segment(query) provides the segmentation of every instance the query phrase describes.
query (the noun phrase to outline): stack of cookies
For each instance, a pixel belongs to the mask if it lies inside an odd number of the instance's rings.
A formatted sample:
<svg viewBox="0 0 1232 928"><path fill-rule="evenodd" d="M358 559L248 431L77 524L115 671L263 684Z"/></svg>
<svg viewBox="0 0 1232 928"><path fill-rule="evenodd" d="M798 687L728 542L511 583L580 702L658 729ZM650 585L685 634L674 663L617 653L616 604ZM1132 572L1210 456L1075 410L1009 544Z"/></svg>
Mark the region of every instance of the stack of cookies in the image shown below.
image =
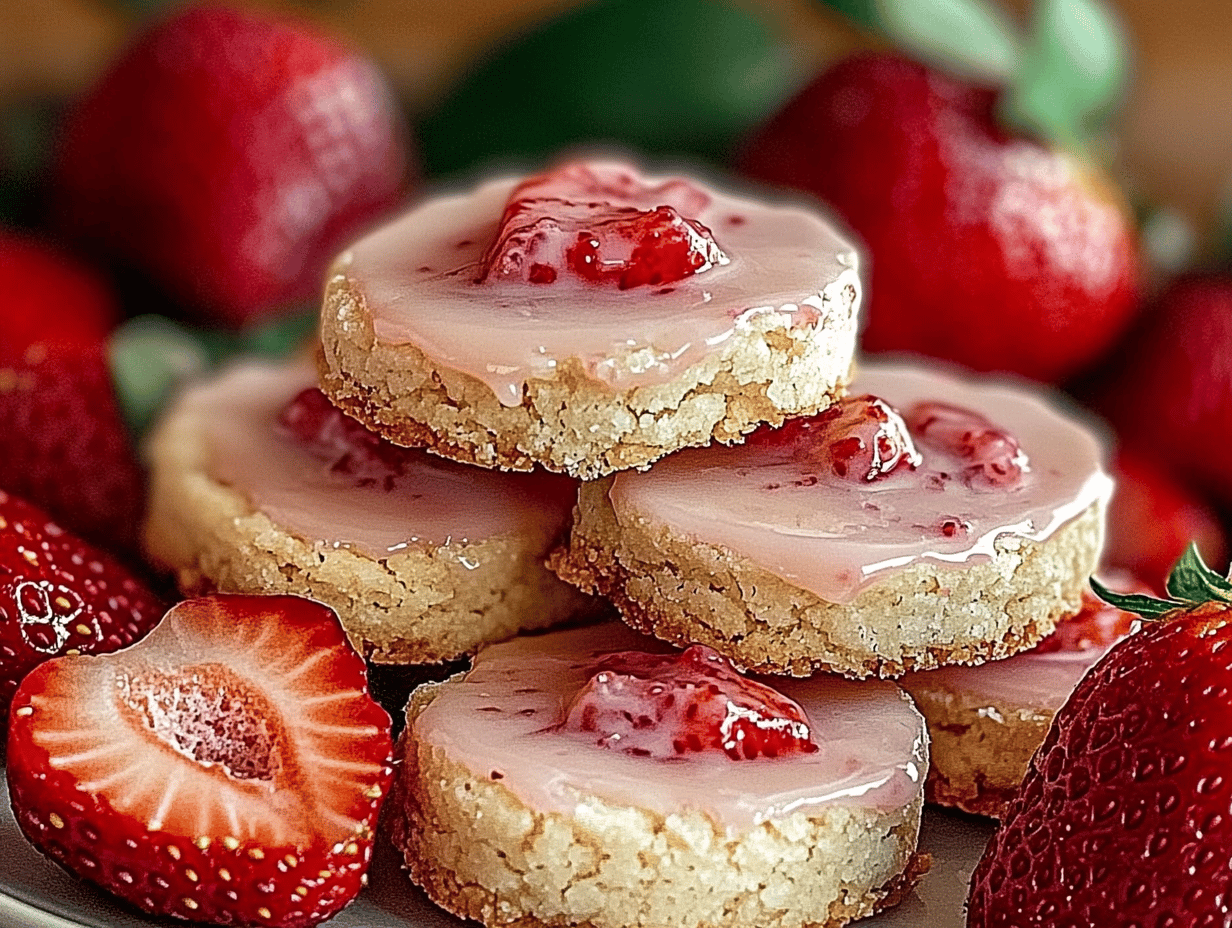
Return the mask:
<svg viewBox="0 0 1232 928"><path fill-rule="evenodd" d="M335 606L355 643L374 661L438 662L587 612L596 599L613 603L625 622L522 638L481 649L469 673L416 691L410 703L392 828L413 878L444 908L491 925L840 925L894 903L926 867L915 849L929 759L925 722L891 677L1006 658L1037 645L1077 609L1100 548L1109 486L1098 441L1054 400L1025 387L969 379L907 363L854 365L860 287L856 252L814 211L725 194L685 179L646 177L630 166L596 161L431 200L357 243L337 260L326 290L317 367L240 368L187 394L156 435L148 549L192 591L299 592Z"/></svg>

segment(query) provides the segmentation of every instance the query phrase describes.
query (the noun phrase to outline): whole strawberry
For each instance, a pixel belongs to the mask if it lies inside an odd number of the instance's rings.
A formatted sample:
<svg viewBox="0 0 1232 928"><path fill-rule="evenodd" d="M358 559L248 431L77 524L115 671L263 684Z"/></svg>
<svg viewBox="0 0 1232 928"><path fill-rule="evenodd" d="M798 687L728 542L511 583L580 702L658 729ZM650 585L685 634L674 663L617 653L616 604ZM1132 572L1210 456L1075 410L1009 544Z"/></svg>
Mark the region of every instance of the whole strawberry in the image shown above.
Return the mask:
<svg viewBox="0 0 1232 928"><path fill-rule="evenodd" d="M952 360L976 369L1013 371L1048 382L1065 378L1098 357L1124 327L1136 302L1136 250L1126 212L1104 180L1074 159L1029 140L1005 134L994 121L995 95L891 54L864 54L843 61L812 82L746 144L741 167L757 179L810 192L833 206L868 246L872 267L863 344L869 351L906 350Z"/></svg>
<svg viewBox="0 0 1232 928"><path fill-rule="evenodd" d="M134 546L144 498L143 475L117 402L110 375L106 340L119 318L118 308L106 283L91 270L37 240L0 229L0 372L0 487L37 504L73 530L102 545L121 548Z"/></svg>
<svg viewBox="0 0 1232 928"><path fill-rule="evenodd" d="M1125 444L1148 458L1163 463L1182 478L1206 489L1225 503L1232 503L1232 461L1217 449L1232 430L1232 277L1196 277L1180 280L1163 294L1156 306L1129 335L1098 401L1113 423Z"/></svg>
<svg viewBox="0 0 1232 928"><path fill-rule="evenodd" d="M1117 484L1108 508L1107 535L1101 562L1107 567L1123 569L1149 582L1152 589L1162 591L1172 567L1192 539L1208 563L1219 565L1227 563L1227 543L1218 519L1201 498L1153 460L1137 452L1121 450L1116 457L1111 468Z"/></svg>
<svg viewBox="0 0 1232 928"><path fill-rule="evenodd" d="M128 646L144 636L163 616L163 604L144 584L110 556L59 527L44 512L0 490L0 717L6 717L14 691L27 673L46 660L69 653L104 653Z"/></svg>
<svg viewBox="0 0 1232 928"><path fill-rule="evenodd" d="M1232 584L1209 569L1191 547L1168 578L1169 600L1113 594L1091 582L1102 597L1121 608L1161 620L1122 640L1085 676L1059 713L974 873L968 903L968 928L1163 925L1179 928L1227 924L1230 914L1232 835L1232 766L1232 716L1227 703L1232 667Z"/></svg>
<svg viewBox="0 0 1232 928"><path fill-rule="evenodd" d="M210 321L234 325L317 294L328 262L347 237L399 200L408 159L405 127L389 90L372 61L299 23L221 7L195 5L182 9L137 39L67 121L56 173L61 227L149 276L174 297L196 307Z"/></svg>
<svg viewBox="0 0 1232 928"><path fill-rule="evenodd" d="M111 655L64 657L44 664L27 677L15 696L8 737L7 773L14 813L24 834L55 861L150 913L221 924L299 928L326 920L354 898L366 879L377 816L392 775L389 716L368 695L364 661L351 647L331 609L296 597L219 597L181 602L139 645Z"/></svg>

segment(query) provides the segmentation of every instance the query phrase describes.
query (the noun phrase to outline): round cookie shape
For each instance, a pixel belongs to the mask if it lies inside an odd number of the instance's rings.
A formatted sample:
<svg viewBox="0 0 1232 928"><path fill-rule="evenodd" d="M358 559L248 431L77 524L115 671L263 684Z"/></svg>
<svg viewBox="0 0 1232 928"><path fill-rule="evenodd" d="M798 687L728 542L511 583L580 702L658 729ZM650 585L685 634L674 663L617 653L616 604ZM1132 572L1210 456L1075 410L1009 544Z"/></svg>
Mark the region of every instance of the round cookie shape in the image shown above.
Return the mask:
<svg viewBox="0 0 1232 928"><path fill-rule="evenodd" d="M1080 613L1059 622L1057 630L1034 649L977 667L953 666L904 675L898 682L909 692L928 723L932 751L927 786L928 801L996 818L1018 789L1032 756L1044 739L1053 718L1085 673L1122 637L1131 631L1133 616L1101 601L1087 590Z"/></svg>
<svg viewBox="0 0 1232 928"><path fill-rule="evenodd" d="M510 178L486 182L473 191L429 200L353 245L337 259L327 286L322 317L321 387L337 405L392 442L425 446L446 457L490 467L526 470L536 464L586 479L648 463L678 448L738 439L760 423L817 411L841 394L851 372L860 288L855 251L815 211L736 197L681 178L646 177L628 164L587 161L526 181ZM509 240L509 222L517 220L518 191L576 174L596 206L608 208L591 227L576 218L566 229L602 228L611 216L632 215L634 225L670 211L678 229L712 236L689 275L660 284L632 282L620 275L567 273L564 257L543 273L493 273L494 252ZM564 235L547 199L541 219L557 237ZM567 199L555 203L562 214L580 204ZM557 249L576 260L576 244Z"/></svg>
<svg viewBox="0 0 1232 928"><path fill-rule="evenodd" d="M612 598L629 624L669 641L705 643L747 669L802 675L829 669L852 677L896 676L908 670L1006 657L1040 641L1061 617L1077 612L1085 579L1094 568L1102 536L1102 512L1111 488L1100 443L1092 432L1028 387L962 377L907 364L862 364L852 392L882 398L914 424L892 468L840 476L825 447L812 459L780 446L798 423L756 435L744 446L695 449L671 456L644 473L628 472L583 486L569 546L554 553L550 564L564 579ZM1004 452L1004 461L975 448L965 457L945 450L946 439L961 440L963 429L947 429L947 415L966 416ZM1010 472L998 477L990 462Z"/></svg>
<svg viewBox="0 0 1232 928"><path fill-rule="evenodd" d="M309 596L335 608L358 651L380 663L433 663L473 652L479 645L559 622L585 608L588 600L544 568L544 555L566 531L577 483L554 473L502 474L444 461L421 450L385 446L393 466L378 459L354 463L344 445L323 455L290 432L279 416L301 392L316 387L315 368L309 359L290 363L244 362L186 391L159 426L150 444L151 494L145 530L146 549L152 560L174 571L181 589L190 595L210 591Z"/></svg>
<svg viewBox="0 0 1232 928"><path fill-rule="evenodd" d="M802 708L817 750L737 761L717 749L666 757L637 755L564 726L570 704L609 652L666 649L618 624L513 640L482 650L469 673L417 691L408 708L400 781L390 801L395 839L413 877L439 905L488 925L588 925L598 928L637 926L840 925L893 904L921 873L915 850L928 750L923 721L900 688L885 682L854 683L835 677L765 681Z"/></svg>

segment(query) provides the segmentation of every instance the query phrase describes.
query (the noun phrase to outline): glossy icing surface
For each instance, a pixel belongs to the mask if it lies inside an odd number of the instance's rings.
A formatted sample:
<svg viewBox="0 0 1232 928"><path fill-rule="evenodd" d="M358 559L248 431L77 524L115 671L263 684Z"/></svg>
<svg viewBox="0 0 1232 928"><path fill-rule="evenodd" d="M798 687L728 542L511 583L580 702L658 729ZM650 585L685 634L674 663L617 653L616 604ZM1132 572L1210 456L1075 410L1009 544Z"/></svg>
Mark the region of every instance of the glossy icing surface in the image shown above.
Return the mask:
<svg viewBox="0 0 1232 928"><path fill-rule="evenodd" d="M381 342L414 344L438 365L464 372L489 385L502 403L517 405L527 379L552 377L558 363L576 358L590 377L617 390L667 381L718 348L755 317L772 311L789 315L793 327L827 326L831 317L846 319L860 293L855 251L819 215L802 207L775 206L711 190L695 217L711 231L730 262L665 286L621 290L564 278L547 287L499 278L478 283L480 262L496 236L501 216L517 177L486 182L475 191L432 199L359 241L339 258L334 269L361 293ZM669 181L658 177L643 179L652 186Z"/></svg>
<svg viewBox="0 0 1232 928"><path fill-rule="evenodd" d="M405 474L393 477L386 486L363 485L310 453L277 425L278 413L302 390L316 384L315 368L309 361L279 366L251 361L187 392L181 407L197 419L207 441L209 475L239 492L282 529L324 546L350 546L378 559L413 545L436 546L528 533L548 544L565 525L576 497L576 482L556 475L503 473L452 463L422 452L411 452Z"/></svg>
<svg viewBox="0 0 1232 928"><path fill-rule="evenodd" d="M954 693L989 700L988 714L995 718L995 713L1017 708L1054 713L1061 707L1087 670L1096 664L1130 628L1130 616L1085 594L1083 612L1060 623L1056 631L1037 647L1003 660L992 661L977 667L953 666L907 675L903 683L910 690L916 685L931 690L944 689Z"/></svg>
<svg viewBox="0 0 1232 928"><path fill-rule="evenodd" d="M517 639L483 650L465 679L445 685L415 723L416 739L442 751L478 776L493 776L527 804L539 810L569 814L592 797L667 814L684 809L703 810L728 829L742 830L756 823L833 804L887 810L903 806L918 794L927 761L923 721L897 685L879 681L853 682L823 674L809 680L766 680L805 709L818 752L749 760L731 760L722 752L691 753L667 760L632 756L597 745L592 734L555 729L598 655L616 650L667 650L618 623L585 629Z"/></svg>
<svg viewBox="0 0 1232 928"><path fill-rule="evenodd" d="M853 483L836 477L824 468L778 454L772 448L741 446L685 450L658 462L648 471L618 473L609 492L618 517L643 519L669 528L673 534L724 547L829 602L849 602L872 584L900 569L924 561L954 565L991 557L996 539L1009 533L1040 541L1111 492L1111 481L1103 469L1103 449L1093 433L1032 390L987 379L969 380L917 366L864 362L851 387L851 394L872 393L900 409L935 400L970 408L1016 438L1029 463L1021 478L1009 487L977 485L959 478L964 462L917 442L923 461L914 469L902 467L872 482Z"/></svg>

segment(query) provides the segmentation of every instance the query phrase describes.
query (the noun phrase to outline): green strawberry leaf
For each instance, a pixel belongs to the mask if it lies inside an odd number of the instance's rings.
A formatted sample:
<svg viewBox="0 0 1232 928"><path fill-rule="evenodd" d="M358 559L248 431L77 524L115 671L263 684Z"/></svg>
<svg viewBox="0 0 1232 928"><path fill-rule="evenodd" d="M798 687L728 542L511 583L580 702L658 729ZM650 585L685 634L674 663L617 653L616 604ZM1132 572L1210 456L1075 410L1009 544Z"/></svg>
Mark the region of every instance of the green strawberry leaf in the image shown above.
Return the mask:
<svg viewBox="0 0 1232 928"><path fill-rule="evenodd" d="M1113 592L1104 586L1095 578L1091 577L1089 582L1093 591L1106 602L1124 611L1133 613L1148 619L1160 617L1177 609L1186 607L1186 603L1174 600L1159 599L1154 597L1140 594L1125 594Z"/></svg>
<svg viewBox="0 0 1232 928"><path fill-rule="evenodd" d="M1033 10L1031 34L1003 103L1002 117L1014 125L1070 147L1079 147L1120 99L1128 74L1128 44L1123 26L1111 8L1101 0L1038 0Z"/></svg>
<svg viewBox="0 0 1232 928"><path fill-rule="evenodd" d="M1196 604L1214 601L1232 602L1232 583L1205 564L1195 544L1191 542L1173 568L1166 582L1167 593L1173 598Z"/></svg>
<svg viewBox="0 0 1232 928"><path fill-rule="evenodd" d="M858 25L885 35L897 46L926 61L969 77L1000 84L1008 81L1018 69L1022 40L1015 26L999 5L980 0L823 0L830 6Z"/></svg>
<svg viewBox="0 0 1232 928"><path fill-rule="evenodd" d="M212 360L207 346L196 334L162 316L144 315L128 320L112 334L109 344L109 359L113 383L124 419L134 435L141 436L157 417L168 400L183 383L209 369Z"/></svg>

